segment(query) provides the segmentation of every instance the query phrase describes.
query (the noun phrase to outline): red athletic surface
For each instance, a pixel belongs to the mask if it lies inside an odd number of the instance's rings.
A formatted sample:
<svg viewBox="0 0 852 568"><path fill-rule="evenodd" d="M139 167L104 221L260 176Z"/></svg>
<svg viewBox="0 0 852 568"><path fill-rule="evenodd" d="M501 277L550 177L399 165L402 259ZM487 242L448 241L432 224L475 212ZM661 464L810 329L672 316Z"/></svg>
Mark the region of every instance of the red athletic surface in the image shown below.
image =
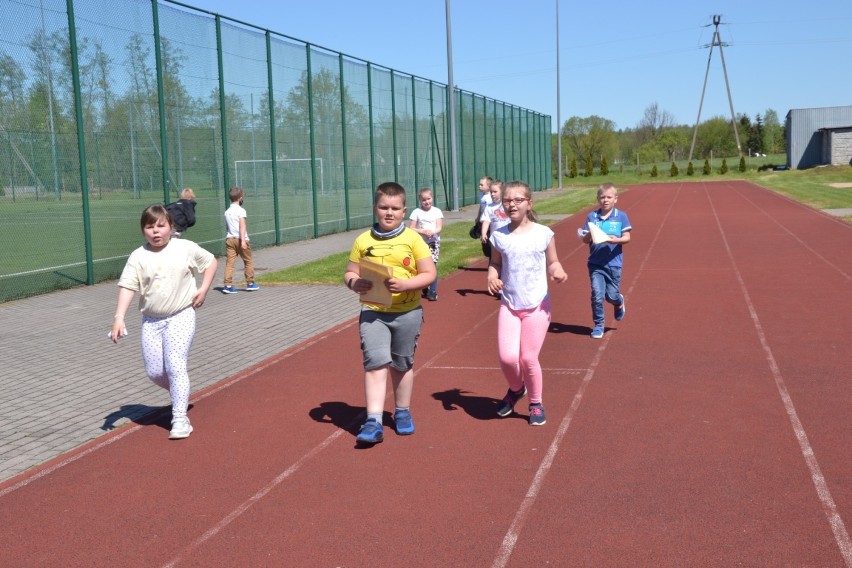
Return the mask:
<svg viewBox="0 0 852 568"><path fill-rule="evenodd" d="M581 214L556 226L558 250L570 281L552 288L553 322L541 356L547 425L528 427L525 398L511 418L497 419L494 409L507 388L496 361L495 316L499 301L485 294L484 262L440 282L438 302L425 304L426 321L416 360L413 437L397 437L386 419L385 442L369 449L356 448L354 438L364 405L362 366L355 319L193 397L193 435L185 441L167 441L168 414L150 424L131 425L0 486L0 566L349 566L851 566L849 526L852 515L852 396L849 384L852 227L746 182L642 185L623 193L618 202L635 226L626 256L622 290L627 297L627 318L616 323L608 306L606 338L591 340L586 248L575 237Z"/></svg>

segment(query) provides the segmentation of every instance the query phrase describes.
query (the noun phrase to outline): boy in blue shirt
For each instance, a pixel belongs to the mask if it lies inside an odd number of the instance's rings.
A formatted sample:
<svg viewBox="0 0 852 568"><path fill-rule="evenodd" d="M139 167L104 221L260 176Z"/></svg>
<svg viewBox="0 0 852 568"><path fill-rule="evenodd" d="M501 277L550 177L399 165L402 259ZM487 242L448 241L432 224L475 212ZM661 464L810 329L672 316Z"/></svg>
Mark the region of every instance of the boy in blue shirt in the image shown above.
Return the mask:
<svg viewBox="0 0 852 568"><path fill-rule="evenodd" d="M631 225L626 213L615 208L618 196L618 191L614 184L606 183L599 186L597 197L600 208L588 214L584 228L582 240L590 245L590 253L587 263L591 285L591 302L594 327L590 337L598 339L604 336L604 300L615 307L614 316L617 321L622 320L626 312L625 298L620 292L623 259L622 245L630 242ZM609 241L595 245L589 232L589 225L595 225L608 235Z"/></svg>

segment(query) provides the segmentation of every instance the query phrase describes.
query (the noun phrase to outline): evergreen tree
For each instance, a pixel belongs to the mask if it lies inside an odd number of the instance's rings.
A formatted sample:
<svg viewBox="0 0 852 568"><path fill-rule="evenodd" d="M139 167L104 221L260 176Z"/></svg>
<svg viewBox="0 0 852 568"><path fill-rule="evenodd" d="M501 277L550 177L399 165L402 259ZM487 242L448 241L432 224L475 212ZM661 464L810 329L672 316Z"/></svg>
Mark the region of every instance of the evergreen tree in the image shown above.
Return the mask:
<svg viewBox="0 0 852 568"><path fill-rule="evenodd" d="M692 161L689 161L688 163L687 172L686 172L688 176L693 176L694 174L694 167Z"/></svg>
<svg viewBox="0 0 852 568"><path fill-rule="evenodd" d="M711 167L709 163L709 159L705 157L705 160L702 171L703 175L709 175L711 172Z"/></svg>
<svg viewBox="0 0 852 568"><path fill-rule="evenodd" d="M594 174L593 168L593 164L592 157L591 153L587 153L585 160L585 173L586 177L590 177Z"/></svg>
<svg viewBox="0 0 852 568"><path fill-rule="evenodd" d="M658 175L658 169L656 164L654 164L650 172L650 177L657 177Z"/></svg>
<svg viewBox="0 0 852 568"><path fill-rule="evenodd" d="M671 164L670 173L670 177L674 177L678 176L679 172L679 170L674 160Z"/></svg>
<svg viewBox="0 0 852 568"><path fill-rule="evenodd" d="M739 165L739 172L744 173L746 170L746 166L745 157L741 155Z"/></svg>
<svg viewBox="0 0 852 568"><path fill-rule="evenodd" d="M600 171L601 175L605 176L609 174L608 164L607 160L605 156L602 156L600 166Z"/></svg>
<svg viewBox="0 0 852 568"><path fill-rule="evenodd" d="M721 166L719 170L719 173L723 175L727 173L728 172L728 168L726 160L726 158L723 158Z"/></svg>
<svg viewBox="0 0 852 568"><path fill-rule="evenodd" d="M577 163L576 156L572 156L570 164L570 168L569 175L572 178L576 178L578 175L578 168Z"/></svg>

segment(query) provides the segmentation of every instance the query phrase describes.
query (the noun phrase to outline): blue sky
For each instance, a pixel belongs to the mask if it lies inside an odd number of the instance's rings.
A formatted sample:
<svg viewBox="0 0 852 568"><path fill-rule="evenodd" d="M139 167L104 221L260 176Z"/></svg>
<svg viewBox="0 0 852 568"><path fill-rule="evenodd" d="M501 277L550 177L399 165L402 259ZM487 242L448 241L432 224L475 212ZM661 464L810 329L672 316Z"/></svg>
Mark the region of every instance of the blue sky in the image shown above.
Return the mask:
<svg viewBox="0 0 852 568"><path fill-rule="evenodd" d="M619 0L584 2L559 1L560 117L563 122L572 116L597 115L614 121L617 128L636 127L647 107L655 102L682 124L695 124L710 50L706 47L713 39L712 15L721 14L720 33L735 112L754 116L772 108L782 121L791 108L852 105L852 2L848 0L793 1L735 0L658 0L652 3ZM317 0L305 2L275 0L187 0L188 4L390 68L447 84L446 2L435 0ZM454 81L459 88L551 115L554 131L557 123L556 0L451 0L451 16ZM730 115L719 47L712 54L701 119Z"/></svg>

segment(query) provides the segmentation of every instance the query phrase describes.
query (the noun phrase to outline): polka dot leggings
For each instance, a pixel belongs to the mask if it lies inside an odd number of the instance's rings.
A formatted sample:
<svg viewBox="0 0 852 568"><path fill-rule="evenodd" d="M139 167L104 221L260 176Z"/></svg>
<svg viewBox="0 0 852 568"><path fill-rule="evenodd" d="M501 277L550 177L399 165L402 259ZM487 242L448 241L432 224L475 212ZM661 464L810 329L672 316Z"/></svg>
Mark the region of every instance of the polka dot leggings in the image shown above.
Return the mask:
<svg viewBox="0 0 852 568"><path fill-rule="evenodd" d="M173 418L186 416L190 392L190 382L187 370L189 352L194 337L196 322L195 310L190 307L170 316L159 318L143 316L141 336L143 360L147 375L154 383L170 392Z"/></svg>

